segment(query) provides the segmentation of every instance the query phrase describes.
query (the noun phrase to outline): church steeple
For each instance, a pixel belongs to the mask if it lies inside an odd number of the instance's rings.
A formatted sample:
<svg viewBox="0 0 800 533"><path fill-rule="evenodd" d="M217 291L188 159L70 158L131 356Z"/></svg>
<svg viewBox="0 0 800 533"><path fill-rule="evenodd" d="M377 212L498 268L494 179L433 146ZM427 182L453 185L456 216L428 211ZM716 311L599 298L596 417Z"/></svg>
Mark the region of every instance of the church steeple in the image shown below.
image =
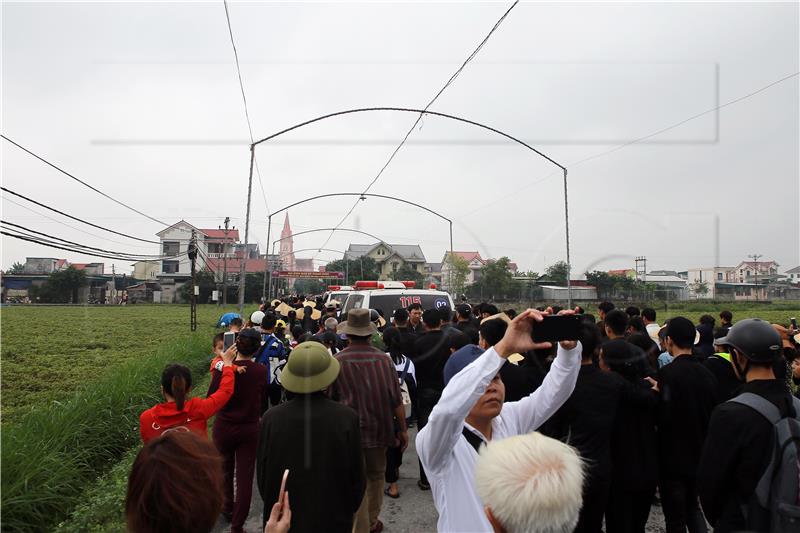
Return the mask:
<svg viewBox="0 0 800 533"><path fill-rule="evenodd" d="M285 215L284 225L281 233L280 250L279 258L287 270L295 270L295 259L293 249L293 243L292 232L287 212Z"/></svg>

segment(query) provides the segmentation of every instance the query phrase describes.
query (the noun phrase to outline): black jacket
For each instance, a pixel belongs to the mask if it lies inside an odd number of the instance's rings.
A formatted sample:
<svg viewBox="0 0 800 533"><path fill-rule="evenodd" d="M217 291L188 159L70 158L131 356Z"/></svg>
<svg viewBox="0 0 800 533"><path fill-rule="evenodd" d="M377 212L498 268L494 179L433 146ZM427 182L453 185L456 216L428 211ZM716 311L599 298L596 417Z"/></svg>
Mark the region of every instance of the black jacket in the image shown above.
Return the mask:
<svg viewBox="0 0 800 533"><path fill-rule="evenodd" d="M587 463L589 483L593 480L609 480L612 472L610 441L624 382L618 375L603 371L593 365L583 365L580 369L573 393L557 412L546 422L540 432L569 444L578 449L581 456Z"/></svg>
<svg viewBox="0 0 800 533"><path fill-rule="evenodd" d="M708 369L690 355L678 356L669 364L659 369L657 379L660 391L657 423L661 479L694 479L712 411L716 404L717 381Z"/></svg>
<svg viewBox="0 0 800 533"><path fill-rule="evenodd" d="M773 447L773 425L758 412L747 406L727 401L716 407L712 414L706 440L699 465L697 482L698 492L706 518L714 528L715 533L722 533L743 530L747 527L741 508L750 501L757 483L771 459ZM763 397L777 406L783 416L795 416L791 395L784 382L776 379L752 381L743 385L740 392L750 392Z"/></svg>
<svg viewBox="0 0 800 533"><path fill-rule="evenodd" d="M352 529L354 515L363 499L366 483L358 415L354 410L327 398L322 392L308 395L298 395L290 401L270 409L263 417L257 451L257 485L264 503L264 521L268 518L273 504L277 501L284 470L290 469L287 485L292 511L291 532L334 532L349 533Z"/></svg>
<svg viewBox="0 0 800 533"><path fill-rule="evenodd" d="M703 361L702 364L713 374L717 381L716 395L718 404L734 397L742 385L736 376L731 362L716 354L714 354Z"/></svg>
<svg viewBox="0 0 800 533"><path fill-rule="evenodd" d="M658 463L656 433L656 413L658 397L645 380L628 381L623 378L624 382L611 439L611 458L613 467L612 484L623 490L640 491L654 489L658 478Z"/></svg>
<svg viewBox="0 0 800 533"><path fill-rule="evenodd" d="M440 330L433 330L420 335L416 340L411 358L415 365L415 372L419 390L431 390L440 392L444 389L443 372L444 366L451 353L449 339L446 333Z"/></svg>

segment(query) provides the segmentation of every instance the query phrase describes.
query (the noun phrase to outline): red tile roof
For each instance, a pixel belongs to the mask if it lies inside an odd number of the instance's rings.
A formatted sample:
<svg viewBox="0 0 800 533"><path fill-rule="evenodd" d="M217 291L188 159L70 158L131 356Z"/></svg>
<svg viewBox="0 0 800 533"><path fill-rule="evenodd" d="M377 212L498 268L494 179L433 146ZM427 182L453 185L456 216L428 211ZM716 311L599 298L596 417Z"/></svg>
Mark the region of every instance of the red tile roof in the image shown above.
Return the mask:
<svg viewBox="0 0 800 533"><path fill-rule="evenodd" d="M74 269L79 270L83 270L89 265L86 263L72 263L71 265Z"/></svg>
<svg viewBox="0 0 800 533"><path fill-rule="evenodd" d="M482 259L478 251L471 252L473 251L453 251L453 254L469 262L477 258L479 261L484 262L483 257Z"/></svg>
<svg viewBox="0 0 800 533"><path fill-rule="evenodd" d="M225 240L225 230L217 229L200 229L209 239L214 239ZM237 229L233 229L228 231L227 239L231 242L237 242L239 239L239 234Z"/></svg>

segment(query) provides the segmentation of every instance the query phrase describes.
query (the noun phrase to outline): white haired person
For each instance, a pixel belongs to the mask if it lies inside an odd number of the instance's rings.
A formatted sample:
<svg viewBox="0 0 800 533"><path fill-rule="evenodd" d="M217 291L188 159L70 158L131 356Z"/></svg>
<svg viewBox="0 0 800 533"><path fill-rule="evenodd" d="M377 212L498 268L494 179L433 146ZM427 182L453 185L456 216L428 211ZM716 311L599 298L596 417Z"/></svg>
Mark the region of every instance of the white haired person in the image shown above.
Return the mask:
<svg viewBox="0 0 800 533"><path fill-rule="evenodd" d="M535 432L490 442L481 449L475 468L475 481L478 494L484 503L486 515L495 533L571 533L577 525L582 504L583 464L577 450L557 440Z"/></svg>
<svg viewBox="0 0 800 533"><path fill-rule="evenodd" d="M484 352L465 357L457 351L450 357L458 360L458 366L445 386L439 401L432 411L427 424L417 435L416 448L432 489L434 500L439 516L437 527L439 531L492 531L492 527L484 511L484 505L476 490L475 481L475 465L480 444L534 431L546 421L567 399L574 389L581 363L581 345L575 341L562 341L550 370L539 389L519 401L504 403L505 390L499 371L510 355L535 349L551 347L550 343L537 343L532 340L531 332L535 322L541 322L546 314L529 308L517 316L509 325L502 339ZM573 314L572 310L560 314Z"/></svg>

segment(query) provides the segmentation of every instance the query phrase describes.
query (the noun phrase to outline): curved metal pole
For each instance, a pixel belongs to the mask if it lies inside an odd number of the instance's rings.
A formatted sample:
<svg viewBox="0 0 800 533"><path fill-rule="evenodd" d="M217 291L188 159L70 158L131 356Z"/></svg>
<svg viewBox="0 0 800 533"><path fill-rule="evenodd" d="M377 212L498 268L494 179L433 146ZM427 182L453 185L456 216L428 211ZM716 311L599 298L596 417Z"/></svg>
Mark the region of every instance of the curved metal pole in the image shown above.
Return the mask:
<svg viewBox="0 0 800 533"><path fill-rule="evenodd" d="M310 197L288 205L273 212L272 215L277 214L296 206L311 201L324 198L342 196L349 196L372 197L387 199L397 201L414 206L430 213L448 222L452 220L429 208L411 201L392 196L369 193L345 192L343 193L331 193Z"/></svg>
<svg viewBox="0 0 800 533"><path fill-rule="evenodd" d="M346 228L315 228L317 229L306 230L294 233L285 237L276 240L271 244L277 243L292 237L314 232L325 231L342 231L358 233L376 239L381 242L385 242L384 240L370 233L359 230L352 229Z"/></svg>
<svg viewBox="0 0 800 533"><path fill-rule="evenodd" d="M295 125L280 131L254 142L252 145L254 147L262 143L294 130L320 121L339 116L357 113L381 111L408 112L419 114L436 116L453 120L472 125L500 135L534 152L552 163L562 169L566 168L540 151L521 140L493 127L471 120L453 115L429 110L398 107L372 107L370 108L363 108L351 109L332 113L317 117Z"/></svg>
<svg viewBox="0 0 800 533"><path fill-rule="evenodd" d="M570 276L571 268L569 242L567 190L567 170L565 166L557 162L545 154L521 140L496 128L471 120L453 115L424 109L420 109L397 107L370 107L345 110L320 116L289 127L259 140L250 145L253 151L257 145L275 138L289 132L320 121L339 116L357 113L384 111L416 113L422 115L430 115L445 118L474 126L489 131L506 138L530 150L563 170L565 195L565 219L567 220L566 241L567 268L568 272L567 280L568 298L568 307L572 304Z"/></svg>
<svg viewBox="0 0 800 533"><path fill-rule="evenodd" d="M278 214L298 205L315 200L325 198L341 196L349 196L372 197L387 199L396 201L417 207L438 217L448 222L450 227L450 248L451 256L453 251L452 236L452 220L429 208L417 203L397 197L379 194L367 193L346 192L344 193L332 193L319 195L307 198L290 204L272 212L268 217L267 244L269 247L271 230L271 220L272 216ZM272 271L269 266L269 254L267 254L262 292L262 296L266 299L268 273ZM271 295L271 278L269 282L270 288L269 292Z"/></svg>

